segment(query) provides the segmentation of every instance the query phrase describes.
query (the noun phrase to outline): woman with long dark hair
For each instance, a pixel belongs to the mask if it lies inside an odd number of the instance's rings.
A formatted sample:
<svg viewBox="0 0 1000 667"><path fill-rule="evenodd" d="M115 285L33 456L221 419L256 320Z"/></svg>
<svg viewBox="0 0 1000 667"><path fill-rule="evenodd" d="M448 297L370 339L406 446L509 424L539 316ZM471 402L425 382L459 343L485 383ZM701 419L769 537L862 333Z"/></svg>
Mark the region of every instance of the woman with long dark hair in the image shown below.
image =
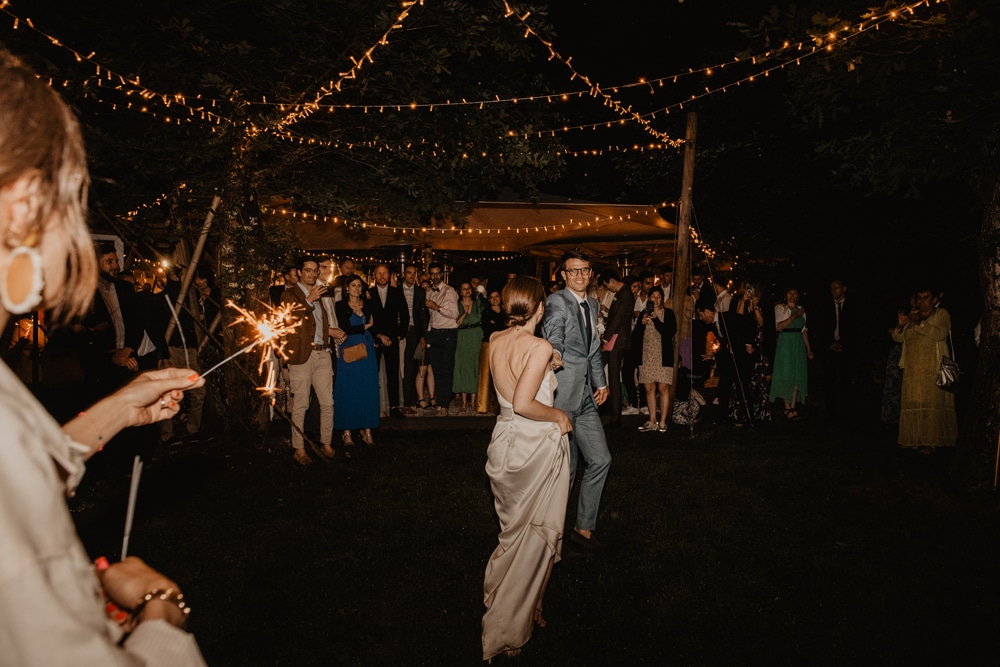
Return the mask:
<svg viewBox="0 0 1000 667"><path fill-rule="evenodd" d="M360 276L352 275L346 278L345 295L335 306L338 323L347 336L346 340L338 346L337 375L334 393L334 429L342 431L343 444L349 454L354 444L351 431L357 430L363 443L369 446L374 444L371 429L379 427L380 421L379 371L375 353L373 338L369 330L373 324L372 315L367 311L365 296L365 286Z"/></svg>
<svg viewBox="0 0 1000 667"><path fill-rule="evenodd" d="M634 335L636 341L641 341L641 347L637 355L640 362L638 369L638 382L642 384L646 394L646 401L649 411L649 419L640 427L640 431L655 431L664 432L668 430L667 424L671 417L669 387L673 382L674 340L677 330L677 322L672 310L665 307L662 287L654 286L647 295L649 305L639 318Z"/></svg>

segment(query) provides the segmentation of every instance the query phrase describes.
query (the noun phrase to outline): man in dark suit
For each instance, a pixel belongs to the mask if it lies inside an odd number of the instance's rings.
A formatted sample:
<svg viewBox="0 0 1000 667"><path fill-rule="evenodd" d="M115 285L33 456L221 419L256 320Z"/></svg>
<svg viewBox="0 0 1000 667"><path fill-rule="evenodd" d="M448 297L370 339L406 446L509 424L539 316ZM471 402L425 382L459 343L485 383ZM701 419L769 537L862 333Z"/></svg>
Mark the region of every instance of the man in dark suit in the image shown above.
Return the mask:
<svg viewBox="0 0 1000 667"><path fill-rule="evenodd" d="M412 407L417 406L416 378L419 368L419 362L414 355L426 333L428 319L425 290L417 284L418 276L418 270L415 264L407 264L404 269L403 282L401 289L406 304L409 323L405 336L405 342L403 354L403 401L405 406Z"/></svg>
<svg viewBox="0 0 1000 667"><path fill-rule="evenodd" d="M722 419L727 418L730 397L732 393L736 379L736 366L730 342L740 338L739 332L733 329L732 319L725 313L716 311L716 294L710 289L695 305L696 318L705 325L719 343L719 347L714 354L715 367L718 380L717 393L717 400L719 407L719 413Z"/></svg>
<svg viewBox="0 0 1000 667"><path fill-rule="evenodd" d="M635 304L635 298L629 286L621 280L617 272L612 269L601 273L605 288L613 292L615 296L605 319L605 330L602 342L609 344L611 349L606 352L606 361L608 365L608 379L611 403L612 425L621 425L622 403L622 369L624 356L631 346L631 321Z"/></svg>
<svg viewBox="0 0 1000 667"><path fill-rule="evenodd" d="M843 280L838 279L831 281L830 290L832 299L821 306L816 318L817 322L811 323L810 330L818 338L822 352L822 362L828 414L831 419L847 419L850 415L852 382L857 342L854 329L854 310L846 305L846 285Z"/></svg>
<svg viewBox="0 0 1000 667"><path fill-rule="evenodd" d="M90 352L86 361L88 379L96 389L97 396L106 396L133 377L139 371L138 354L144 331L138 300L132 284L120 278L120 266L117 252L113 244L103 243L98 248L99 276L97 292L84 322L90 337Z"/></svg>
<svg viewBox="0 0 1000 667"><path fill-rule="evenodd" d="M157 368L163 360L169 360L169 353L164 336L165 329L155 324L151 293L142 295L136 293L133 284L120 278L120 264L115 246L111 243L102 243L97 248L99 271L98 288L89 312L83 320L89 336L89 350L84 366L96 398L105 397L132 379L141 371ZM124 470L131 464L133 455L140 455L148 464L156 448L160 428L158 424L129 429L116 439L116 445L92 460L90 464L98 477L108 470Z"/></svg>
<svg viewBox="0 0 1000 667"><path fill-rule="evenodd" d="M373 319L373 324L370 331L375 341L376 364L384 360L385 367L390 416L400 418L405 416L400 409L399 372L399 341L408 333L409 321L409 313L402 290L389 284L390 274L388 266L381 264L375 268L375 286L369 289L370 298L369 302Z"/></svg>

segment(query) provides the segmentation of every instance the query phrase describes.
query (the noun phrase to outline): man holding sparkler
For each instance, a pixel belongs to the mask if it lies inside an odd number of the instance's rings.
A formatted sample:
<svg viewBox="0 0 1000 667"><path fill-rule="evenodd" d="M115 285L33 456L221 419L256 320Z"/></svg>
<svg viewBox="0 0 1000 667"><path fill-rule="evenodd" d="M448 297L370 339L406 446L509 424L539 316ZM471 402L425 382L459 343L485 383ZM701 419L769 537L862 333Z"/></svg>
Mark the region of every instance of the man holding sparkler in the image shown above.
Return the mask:
<svg viewBox="0 0 1000 667"><path fill-rule="evenodd" d="M285 337L284 351L288 358L291 391L294 396L291 437L295 461L304 466L311 464L312 460L305 451L303 433L305 414L308 408L310 388L315 390L320 408L320 437L322 455L332 459L336 453L331 444L333 431L333 371L328 336L340 342L345 338L343 331L331 327L321 300L328 286L317 284L319 265L313 258L304 258L299 265L300 282L286 289L282 296L282 304L294 304L292 315L300 320L300 325Z"/></svg>

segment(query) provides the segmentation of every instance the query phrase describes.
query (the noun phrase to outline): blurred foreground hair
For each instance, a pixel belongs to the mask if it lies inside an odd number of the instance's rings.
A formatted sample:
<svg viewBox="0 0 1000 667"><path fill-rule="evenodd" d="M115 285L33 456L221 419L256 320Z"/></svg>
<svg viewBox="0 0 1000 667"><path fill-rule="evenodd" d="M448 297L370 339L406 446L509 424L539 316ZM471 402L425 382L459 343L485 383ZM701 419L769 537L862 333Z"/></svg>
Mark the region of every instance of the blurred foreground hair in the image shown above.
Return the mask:
<svg viewBox="0 0 1000 667"><path fill-rule="evenodd" d="M97 262L95 250L85 218L86 202L89 179L83 142L78 123L65 102L16 57L0 48L0 188L5 188L26 177L29 203L28 236L35 235L39 246L44 245L47 238L62 238L68 246L67 273L54 301L43 303L57 322L85 313L94 295L97 277Z"/></svg>

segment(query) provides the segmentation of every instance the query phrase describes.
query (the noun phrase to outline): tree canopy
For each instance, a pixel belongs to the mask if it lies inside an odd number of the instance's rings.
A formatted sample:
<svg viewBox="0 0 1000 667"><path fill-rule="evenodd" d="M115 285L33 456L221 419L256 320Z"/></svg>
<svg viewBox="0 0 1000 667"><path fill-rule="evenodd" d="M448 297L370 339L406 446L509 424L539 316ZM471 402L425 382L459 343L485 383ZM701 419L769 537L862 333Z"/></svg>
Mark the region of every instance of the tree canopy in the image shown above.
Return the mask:
<svg viewBox="0 0 1000 667"><path fill-rule="evenodd" d="M44 36L26 29L0 36L15 52L29 53L32 64L63 85L84 123L93 164L95 201L111 214L140 209L143 215L165 215L146 207L162 194L174 195L181 183L193 198L230 187L236 171L264 203L278 195L300 209L359 222L376 216L402 224L417 224L456 213L456 202L471 201L508 186L531 197L539 181L558 177L562 165L557 138L524 138L526 130L553 116L544 104L459 104L464 100L495 100L530 91L548 93L547 82L526 65L539 54L505 15L503 2L356 3L345 0L284 0L264 4L240 0L208 3L185 0L178 2L114 2L47 9L32 14L34 25L77 53L46 42Z"/></svg>

